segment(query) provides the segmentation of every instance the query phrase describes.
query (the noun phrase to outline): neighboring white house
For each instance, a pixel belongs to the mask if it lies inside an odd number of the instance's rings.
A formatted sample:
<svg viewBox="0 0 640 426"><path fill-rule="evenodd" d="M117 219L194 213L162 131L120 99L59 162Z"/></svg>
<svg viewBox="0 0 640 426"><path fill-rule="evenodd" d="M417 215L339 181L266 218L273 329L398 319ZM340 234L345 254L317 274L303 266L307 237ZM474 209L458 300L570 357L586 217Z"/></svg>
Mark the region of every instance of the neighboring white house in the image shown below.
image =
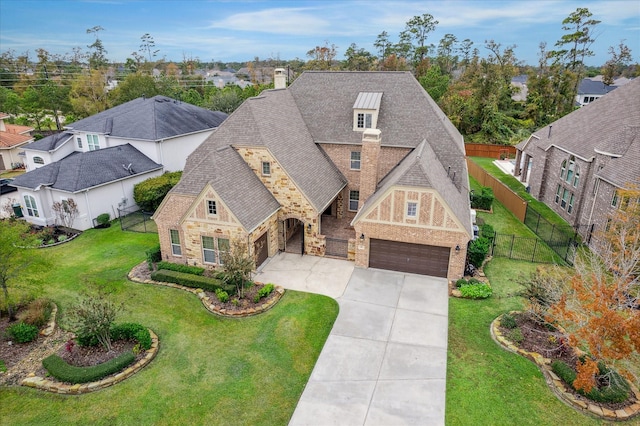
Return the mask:
<svg viewBox="0 0 640 426"><path fill-rule="evenodd" d="M95 218L102 213L109 213L112 218L117 216L119 208L133 210L137 207L133 199L133 186L148 178L170 171L182 170L188 155L200 145L228 116L224 113L212 111L162 96L150 98L139 98L66 126L64 131L24 146L26 173L16 178L12 184L17 188L23 215L29 222L43 226L55 224L56 218L52 207L54 203L72 198L78 206L79 214L71 227L82 230L93 227Z"/></svg>

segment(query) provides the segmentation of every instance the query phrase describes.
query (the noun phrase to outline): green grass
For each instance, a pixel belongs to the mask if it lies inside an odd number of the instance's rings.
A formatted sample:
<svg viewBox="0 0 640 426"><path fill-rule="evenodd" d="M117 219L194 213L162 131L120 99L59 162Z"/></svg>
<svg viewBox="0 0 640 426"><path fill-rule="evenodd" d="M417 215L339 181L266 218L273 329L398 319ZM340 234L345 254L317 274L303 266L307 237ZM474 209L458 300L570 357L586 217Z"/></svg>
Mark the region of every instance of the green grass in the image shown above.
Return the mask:
<svg viewBox="0 0 640 426"><path fill-rule="evenodd" d="M485 300L449 299L449 328L446 409L446 425L485 425L593 425L606 423L581 414L557 399L546 383L537 366L523 357L506 351L492 340L489 329L490 323L499 315L510 310L522 309L522 299L515 294L519 289L516 280L522 273L526 276L537 268L536 264L499 258L494 258L484 269L494 289L493 297Z"/></svg>
<svg viewBox="0 0 640 426"><path fill-rule="evenodd" d="M124 302L126 310L117 320L137 322L153 329L160 337L160 351L152 363L134 376L115 386L93 393L80 396L64 396L22 387L0 387L0 423L15 425L97 424L102 425L159 424L163 425L218 424L285 425L290 418L337 314L338 308L336 301L323 296L288 291L274 308L261 315L244 319L224 319L208 313L195 295L176 289L133 283L126 280L126 273L145 258L145 250L157 244L157 235L121 231L117 220L110 228L87 231L70 243L38 252L48 258L52 267L42 274L42 293L60 305L64 326L64 314L75 301L82 290L99 287L109 292L116 301Z"/></svg>
<svg viewBox="0 0 640 426"><path fill-rule="evenodd" d="M567 227L569 226L567 222L545 204L537 200L528 193L526 191L524 186L515 177L505 173L492 162L496 159L491 158L475 157L468 157L474 162L479 165L493 176L498 179L521 197L528 202L530 206L551 223L557 225Z"/></svg>

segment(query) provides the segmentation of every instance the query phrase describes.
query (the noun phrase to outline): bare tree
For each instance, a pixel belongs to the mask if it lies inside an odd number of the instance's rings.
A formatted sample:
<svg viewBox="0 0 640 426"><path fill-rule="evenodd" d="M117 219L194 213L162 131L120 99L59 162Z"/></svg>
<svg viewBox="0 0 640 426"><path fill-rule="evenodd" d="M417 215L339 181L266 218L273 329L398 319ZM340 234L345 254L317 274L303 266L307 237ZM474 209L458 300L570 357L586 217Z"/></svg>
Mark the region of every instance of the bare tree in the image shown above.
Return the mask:
<svg viewBox="0 0 640 426"><path fill-rule="evenodd" d="M57 202L53 202L52 209L55 213L56 217L56 222L65 227L71 228L73 224L79 213L78 207L75 201L71 198Z"/></svg>

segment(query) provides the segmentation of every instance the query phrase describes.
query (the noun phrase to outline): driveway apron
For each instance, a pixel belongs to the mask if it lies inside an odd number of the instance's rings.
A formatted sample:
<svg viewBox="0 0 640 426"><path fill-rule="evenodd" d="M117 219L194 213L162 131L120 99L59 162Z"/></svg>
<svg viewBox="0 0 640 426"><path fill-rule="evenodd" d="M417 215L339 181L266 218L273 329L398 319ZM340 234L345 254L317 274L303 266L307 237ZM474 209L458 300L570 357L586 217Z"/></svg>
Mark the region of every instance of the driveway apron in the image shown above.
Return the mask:
<svg viewBox="0 0 640 426"><path fill-rule="evenodd" d="M337 296L336 282L344 278L345 269L351 262L337 261L344 265L336 268L337 280L332 281L330 276L322 276L333 284L332 296L337 298L340 308L339 314L290 421L290 425L444 425L448 318L448 292L446 279L371 269L354 269L342 294ZM279 275L278 255L274 263L265 267L262 273L271 274L269 266L276 269L279 284L289 289L285 274ZM305 277L315 286L318 280L310 274ZM293 288L310 287L299 282L292 282ZM296 281L305 274L297 273L290 276ZM322 272L330 275L324 267Z"/></svg>

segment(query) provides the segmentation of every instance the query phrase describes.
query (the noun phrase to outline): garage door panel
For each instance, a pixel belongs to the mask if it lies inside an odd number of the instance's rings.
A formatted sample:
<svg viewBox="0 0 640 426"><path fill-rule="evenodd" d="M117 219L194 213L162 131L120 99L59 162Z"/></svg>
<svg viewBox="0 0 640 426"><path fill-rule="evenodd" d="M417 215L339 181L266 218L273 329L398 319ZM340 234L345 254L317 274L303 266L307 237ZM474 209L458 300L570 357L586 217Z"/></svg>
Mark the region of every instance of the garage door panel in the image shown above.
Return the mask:
<svg viewBox="0 0 640 426"><path fill-rule="evenodd" d="M369 266L375 268L442 277L447 277L449 261L450 251L449 247L442 247L374 239L370 239L370 247Z"/></svg>

